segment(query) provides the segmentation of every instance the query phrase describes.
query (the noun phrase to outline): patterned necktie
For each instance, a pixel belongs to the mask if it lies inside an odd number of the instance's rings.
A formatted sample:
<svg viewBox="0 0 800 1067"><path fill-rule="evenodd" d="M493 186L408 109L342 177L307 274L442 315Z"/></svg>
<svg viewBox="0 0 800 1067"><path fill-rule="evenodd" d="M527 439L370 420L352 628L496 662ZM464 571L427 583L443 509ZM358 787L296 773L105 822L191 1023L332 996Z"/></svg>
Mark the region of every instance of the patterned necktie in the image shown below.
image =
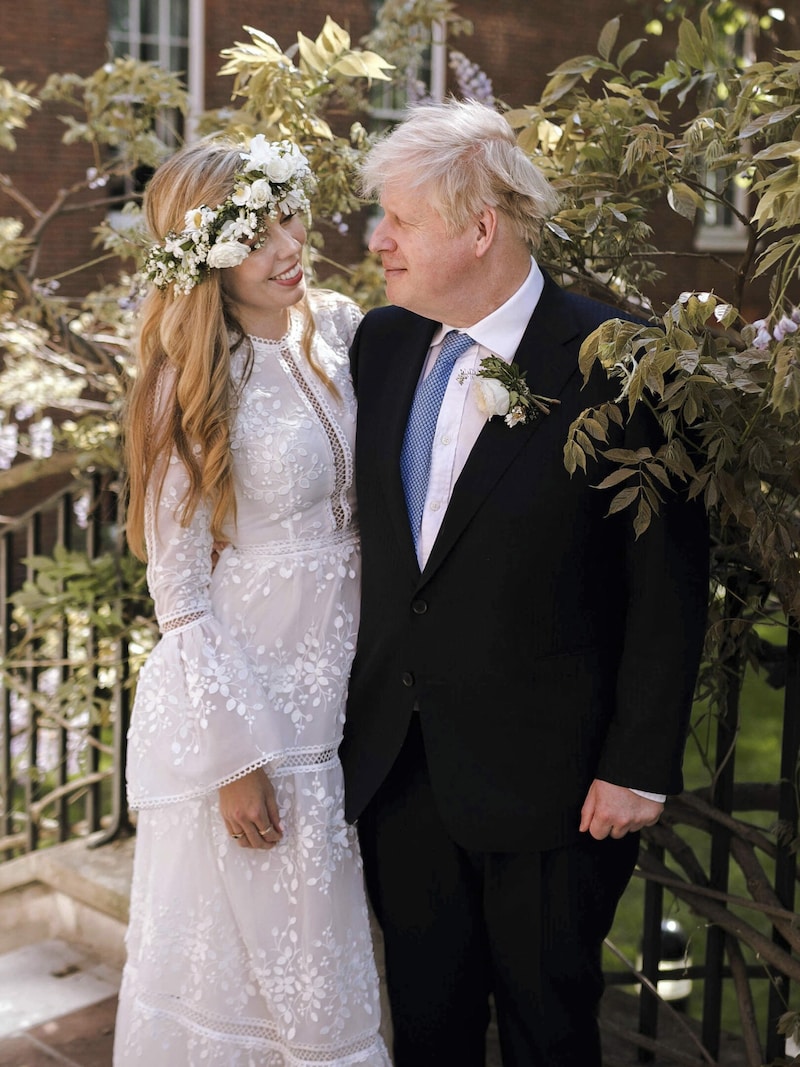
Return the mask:
<svg viewBox="0 0 800 1067"><path fill-rule="evenodd" d="M439 412L450 376L456 359L475 343L468 334L452 330L446 336L433 367L425 379L418 385L410 411L401 452L400 466L408 513L415 546L418 542L430 471L432 446Z"/></svg>

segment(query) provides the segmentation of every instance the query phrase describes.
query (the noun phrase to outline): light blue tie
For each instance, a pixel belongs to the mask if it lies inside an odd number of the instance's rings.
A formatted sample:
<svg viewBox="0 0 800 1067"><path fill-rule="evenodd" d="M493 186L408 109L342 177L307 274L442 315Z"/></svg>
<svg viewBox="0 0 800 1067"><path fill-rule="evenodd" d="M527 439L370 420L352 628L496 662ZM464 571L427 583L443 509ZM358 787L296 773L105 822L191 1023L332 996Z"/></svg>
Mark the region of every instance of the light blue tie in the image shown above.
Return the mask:
<svg viewBox="0 0 800 1067"><path fill-rule="evenodd" d="M468 334L452 330L446 335L433 367L425 379L418 385L410 411L401 452L400 466L408 513L415 546L418 544L430 470L432 446L439 412L450 376L456 359L475 343Z"/></svg>

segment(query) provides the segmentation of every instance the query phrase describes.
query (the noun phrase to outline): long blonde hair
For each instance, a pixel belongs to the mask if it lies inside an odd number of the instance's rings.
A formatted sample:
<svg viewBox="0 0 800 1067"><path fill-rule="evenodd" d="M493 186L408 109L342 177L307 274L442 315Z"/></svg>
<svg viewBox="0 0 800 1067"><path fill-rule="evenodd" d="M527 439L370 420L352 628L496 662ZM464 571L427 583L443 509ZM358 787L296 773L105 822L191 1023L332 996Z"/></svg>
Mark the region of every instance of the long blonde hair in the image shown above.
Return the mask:
<svg viewBox="0 0 800 1067"><path fill-rule="evenodd" d="M124 423L124 450L127 486L126 536L131 550L140 558L145 559L145 500L148 487L154 478L159 492L171 453L176 453L188 473L188 486L180 507L180 521L187 526L201 502L208 504L212 537L222 539L226 520L237 518L230 442L232 421L241 383L231 379L231 354L242 344L250 344L223 289L221 271L214 269L188 293L177 293L172 286L165 289L150 288L142 303L136 344L137 372L128 395ZM154 240L163 241L170 231L181 231L187 211L200 205L217 206L229 196L241 162L242 145L206 140L181 150L158 169L145 191L144 216ZM328 386L330 381L311 356L315 322L305 299L299 305L304 321L302 347L314 370ZM252 349L246 363L245 378L252 364Z"/></svg>

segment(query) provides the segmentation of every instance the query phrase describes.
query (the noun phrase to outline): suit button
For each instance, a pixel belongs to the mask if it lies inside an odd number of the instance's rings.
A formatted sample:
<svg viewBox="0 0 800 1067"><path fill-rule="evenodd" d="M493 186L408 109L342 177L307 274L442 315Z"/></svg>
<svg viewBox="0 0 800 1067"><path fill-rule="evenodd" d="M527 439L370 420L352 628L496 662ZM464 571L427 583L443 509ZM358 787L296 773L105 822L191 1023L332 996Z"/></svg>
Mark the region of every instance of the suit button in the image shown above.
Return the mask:
<svg viewBox="0 0 800 1067"><path fill-rule="evenodd" d="M423 600L416 600L412 602L412 610L414 614L420 615L425 614L428 609L427 603Z"/></svg>
<svg viewBox="0 0 800 1067"><path fill-rule="evenodd" d="M404 672L402 676L402 682L404 686L408 687L412 687L415 682L414 675L410 672Z"/></svg>

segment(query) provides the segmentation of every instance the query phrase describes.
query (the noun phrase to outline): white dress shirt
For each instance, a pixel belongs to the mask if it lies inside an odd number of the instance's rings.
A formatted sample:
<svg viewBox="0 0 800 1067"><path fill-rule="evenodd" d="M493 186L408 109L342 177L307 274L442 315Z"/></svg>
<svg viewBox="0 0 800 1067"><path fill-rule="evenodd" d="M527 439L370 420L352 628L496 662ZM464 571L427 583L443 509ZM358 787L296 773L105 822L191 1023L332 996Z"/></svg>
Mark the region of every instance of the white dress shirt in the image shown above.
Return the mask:
<svg viewBox="0 0 800 1067"><path fill-rule="evenodd" d="M544 281L542 273L535 261L531 260L531 269L521 287L498 309L465 330L476 342L457 359L450 377L439 414L432 447L430 473L418 547L418 557L421 569L425 565L442 523L454 486L487 419L479 410L475 402L472 381L482 359L492 355L511 363L542 292ZM423 379L433 366L445 336L453 327L444 324L435 332L422 374Z"/></svg>
<svg viewBox="0 0 800 1067"><path fill-rule="evenodd" d="M492 354L511 364L542 293L544 282L543 273L532 258L531 268L523 284L507 301L494 311L465 330L476 341L456 361L448 383L438 417L432 448L429 479L418 545L418 562L423 570L440 529L454 486L487 419L476 405L472 383L481 360ZM446 334L456 328L443 323L435 332L422 372L423 379L433 366ZM639 790L631 790L638 795L662 803L666 796Z"/></svg>

